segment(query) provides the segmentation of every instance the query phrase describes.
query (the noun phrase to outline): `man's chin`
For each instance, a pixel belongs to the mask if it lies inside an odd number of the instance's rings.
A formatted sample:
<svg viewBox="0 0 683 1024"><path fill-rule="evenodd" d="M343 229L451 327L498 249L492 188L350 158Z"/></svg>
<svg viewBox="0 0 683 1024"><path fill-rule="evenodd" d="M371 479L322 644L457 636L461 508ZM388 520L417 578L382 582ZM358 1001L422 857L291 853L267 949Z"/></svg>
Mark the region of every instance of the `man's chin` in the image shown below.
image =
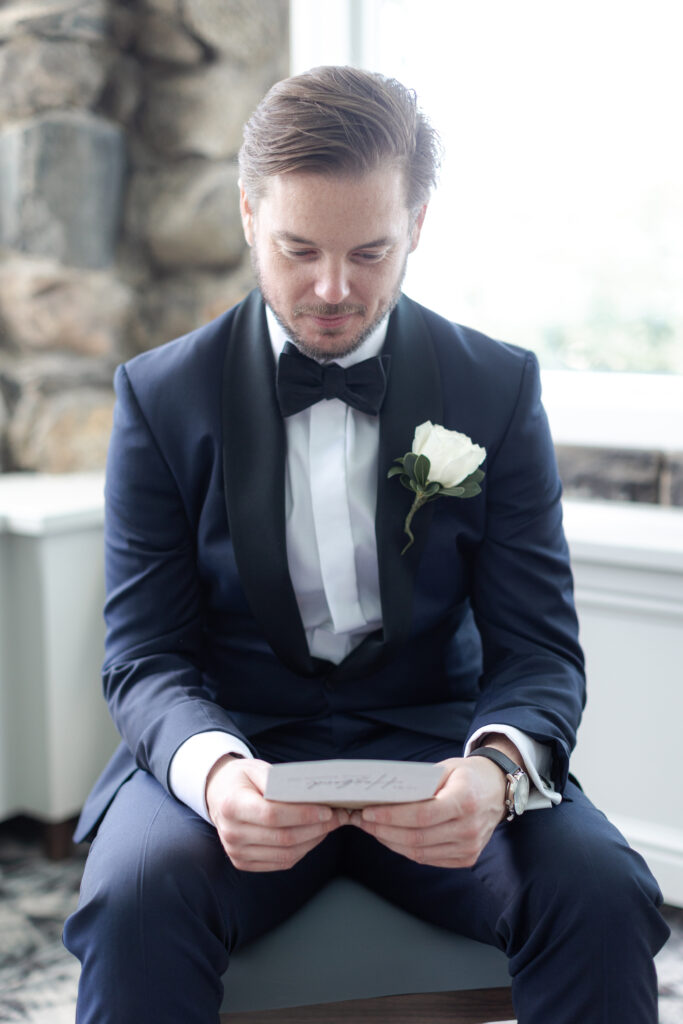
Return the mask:
<svg viewBox="0 0 683 1024"><path fill-rule="evenodd" d="M367 337L369 332L366 326L350 334L343 330L323 329L313 332L292 329L289 324L284 324L286 331L291 339L300 351L311 358L319 360L332 360L342 358L355 352Z"/></svg>

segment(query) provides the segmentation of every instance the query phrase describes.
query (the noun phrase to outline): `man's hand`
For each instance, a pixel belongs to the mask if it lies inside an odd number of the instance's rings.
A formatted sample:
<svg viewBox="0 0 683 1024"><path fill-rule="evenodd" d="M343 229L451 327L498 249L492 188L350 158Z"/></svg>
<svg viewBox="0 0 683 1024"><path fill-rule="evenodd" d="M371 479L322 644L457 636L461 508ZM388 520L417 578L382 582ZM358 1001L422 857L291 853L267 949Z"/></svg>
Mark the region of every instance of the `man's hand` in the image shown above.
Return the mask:
<svg viewBox="0 0 683 1024"><path fill-rule="evenodd" d="M448 759L442 762L450 771L435 797L428 800L406 804L374 806L352 813L351 822L391 849L417 862L435 866L459 868L473 866L505 813L505 776L497 765L481 757Z"/></svg>
<svg viewBox="0 0 683 1024"><path fill-rule="evenodd" d="M320 805L280 803L266 800L263 796L267 778L268 764L264 761L234 758L228 754L213 765L206 784L206 799L208 810L226 853L236 868L247 871L271 871L289 869L334 830L349 821L348 813Z"/></svg>

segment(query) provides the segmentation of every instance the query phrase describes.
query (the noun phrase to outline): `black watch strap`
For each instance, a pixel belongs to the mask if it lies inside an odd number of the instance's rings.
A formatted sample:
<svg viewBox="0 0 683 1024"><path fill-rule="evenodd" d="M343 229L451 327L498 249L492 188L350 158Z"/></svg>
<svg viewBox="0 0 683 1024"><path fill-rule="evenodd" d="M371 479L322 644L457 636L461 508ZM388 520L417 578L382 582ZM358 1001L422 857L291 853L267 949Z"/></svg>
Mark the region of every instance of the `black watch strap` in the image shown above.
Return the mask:
<svg viewBox="0 0 683 1024"><path fill-rule="evenodd" d="M512 775L521 770L521 766L517 764L503 753L492 747L479 747L470 752L469 756L482 756L491 760L499 766L506 775Z"/></svg>

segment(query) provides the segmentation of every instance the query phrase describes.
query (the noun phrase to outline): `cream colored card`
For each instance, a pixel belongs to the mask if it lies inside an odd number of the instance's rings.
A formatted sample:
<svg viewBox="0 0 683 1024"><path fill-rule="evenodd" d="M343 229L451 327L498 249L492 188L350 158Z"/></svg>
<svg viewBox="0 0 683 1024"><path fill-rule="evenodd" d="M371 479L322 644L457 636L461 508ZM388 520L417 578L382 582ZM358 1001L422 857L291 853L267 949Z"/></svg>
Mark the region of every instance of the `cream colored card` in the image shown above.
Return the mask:
<svg viewBox="0 0 683 1024"><path fill-rule="evenodd" d="M432 797L438 789L447 771L442 765L425 763L373 760L322 760L306 762L295 762L270 765L265 794L266 799L284 802L309 802L352 809L375 804L419 801Z"/></svg>

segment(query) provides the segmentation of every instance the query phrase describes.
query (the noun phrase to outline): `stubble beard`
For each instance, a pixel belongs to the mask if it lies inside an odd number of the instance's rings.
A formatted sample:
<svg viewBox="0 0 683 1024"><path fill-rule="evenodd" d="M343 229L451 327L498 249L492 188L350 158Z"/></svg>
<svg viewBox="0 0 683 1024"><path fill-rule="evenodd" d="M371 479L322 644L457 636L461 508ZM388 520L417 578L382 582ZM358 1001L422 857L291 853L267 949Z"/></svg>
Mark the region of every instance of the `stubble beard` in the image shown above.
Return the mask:
<svg viewBox="0 0 683 1024"><path fill-rule="evenodd" d="M328 362L351 354L358 349L382 321L392 312L399 300L407 266L407 254L393 294L388 302L381 306L374 319L349 340L341 341L337 347L327 346L324 353L313 343L309 342L299 334L294 324L273 303L265 286L258 259L257 247L253 244L250 249L251 264L259 288L265 302L271 309L277 321L291 342L305 355L319 362ZM333 305L327 304L295 306L292 311L292 317L308 315L327 316L339 316L350 314L366 315L366 306L342 303ZM321 330L323 337L333 338L336 332Z"/></svg>

